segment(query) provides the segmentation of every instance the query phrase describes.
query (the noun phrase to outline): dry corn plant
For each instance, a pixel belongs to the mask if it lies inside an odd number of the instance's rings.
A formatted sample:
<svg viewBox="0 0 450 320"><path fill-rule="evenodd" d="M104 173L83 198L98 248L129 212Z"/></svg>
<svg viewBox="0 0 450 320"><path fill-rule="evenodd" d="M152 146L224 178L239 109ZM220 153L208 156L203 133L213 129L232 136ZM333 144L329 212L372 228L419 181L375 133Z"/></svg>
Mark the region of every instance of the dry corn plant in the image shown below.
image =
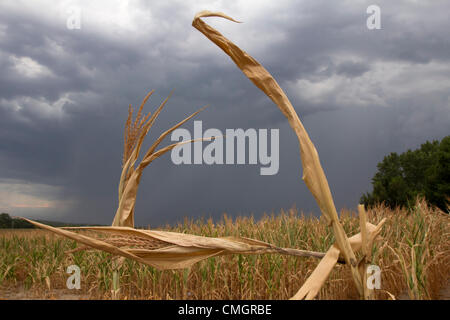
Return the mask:
<svg viewBox="0 0 450 320"><path fill-rule="evenodd" d="M159 269L174 269L189 268L192 264L214 256L234 254L259 254L274 253L304 257L310 256L322 259L311 275L292 299L314 299L331 272L336 263L343 262L350 266L354 282L362 299L372 299L373 293L366 287L366 268L373 242L378 239L384 219L376 226L367 222L364 208L359 206L361 233L348 238L339 220L326 177L320 163L318 154L290 101L270 73L254 59L214 29L201 20L202 17L220 17L237 22L224 14L202 11L195 16L192 25L226 53L252 82L272 100L286 117L298 138L303 169L303 179L313 195L335 236L336 242L326 253L314 252L290 248L281 248L262 241L241 237L229 237L215 238L163 231L134 229L134 211L138 187L143 171L152 161L181 144L193 142L193 140L173 144L155 151L167 135L199 113L202 109L191 115L160 135L144 156L139 165L135 167L143 141L168 99L163 102L153 115L142 116L142 108L153 92L144 98L135 120L132 119L132 110L130 106L125 132L124 144L123 167L119 185L119 205L111 227L56 228L25 219L35 225L76 241L85 245L77 250L91 248L101 250L122 258L128 258ZM95 235L88 236L74 231L85 230L93 231ZM356 260L355 252L362 249L363 255L360 261ZM119 262L115 267L121 267Z"/></svg>

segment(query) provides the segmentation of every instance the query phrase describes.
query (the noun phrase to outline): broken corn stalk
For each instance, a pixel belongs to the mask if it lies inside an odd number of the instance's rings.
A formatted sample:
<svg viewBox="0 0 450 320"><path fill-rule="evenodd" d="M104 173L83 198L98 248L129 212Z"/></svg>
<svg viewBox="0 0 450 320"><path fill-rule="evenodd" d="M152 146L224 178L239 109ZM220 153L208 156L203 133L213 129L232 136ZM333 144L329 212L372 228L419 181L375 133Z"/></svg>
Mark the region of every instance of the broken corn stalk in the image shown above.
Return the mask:
<svg viewBox="0 0 450 320"><path fill-rule="evenodd" d="M218 12L202 11L195 16L192 25L226 53L246 76L275 103L288 120L289 124L296 134L298 138L300 147L300 152L303 168L303 179L316 200L324 216L332 227L336 238L337 244L347 263L350 265L354 281L360 295L363 296L364 290L361 285L362 281L357 266L356 258L349 241L340 223L328 183L320 162L318 154L314 145L310 139L295 110L284 92L269 72L259 63L247 53L242 50L216 30L200 19L203 17L219 17L227 19L234 22L239 22L222 13Z"/></svg>

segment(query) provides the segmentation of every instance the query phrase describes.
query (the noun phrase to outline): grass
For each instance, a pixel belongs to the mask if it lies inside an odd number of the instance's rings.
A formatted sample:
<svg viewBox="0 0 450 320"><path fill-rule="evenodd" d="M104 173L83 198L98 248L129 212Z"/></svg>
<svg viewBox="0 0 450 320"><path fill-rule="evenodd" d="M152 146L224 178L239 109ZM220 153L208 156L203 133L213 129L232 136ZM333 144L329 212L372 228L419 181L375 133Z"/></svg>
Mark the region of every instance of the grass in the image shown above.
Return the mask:
<svg viewBox="0 0 450 320"><path fill-rule="evenodd" d="M294 295L313 270L319 261L313 258L288 257L275 254L259 255L238 255L210 258L196 264L190 269L160 271L127 259L119 270L120 290L116 297L122 299L287 299ZM113 262L109 254L98 251L80 251L67 255L63 252L77 248L75 241L65 239L43 230L0 230L0 298L60 298L60 294L72 294L71 298L98 299L111 299L113 282ZM376 299L387 299L388 295L383 290L390 291L395 297L405 293L412 299L437 299L440 286L449 278L450 264L449 215L429 207L423 202L418 202L413 210L397 209L393 210L380 206L368 211L368 219L375 224L386 216L387 220L381 234L384 239L378 243L378 248L372 248L373 254L372 262L381 268L381 290L376 293ZM164 230L215 237L234 235L266 241L278 246L325 252L334 243L334 238L324 219L303 216L295 208L275 215L266 215L257 222L251 217L239 217L233 220L225 215L216 223L209 219L187 220L174 226L166 226ZM353 283L349 268L338 264L318 295L317 299L358 299L358 293ZM80 290L68 290L65 285L69 275L64 271L71 264L79 265L82 274ZM351 235L359 232L359 220L355 212L341 211L341 222L347 234Z"/></svg>

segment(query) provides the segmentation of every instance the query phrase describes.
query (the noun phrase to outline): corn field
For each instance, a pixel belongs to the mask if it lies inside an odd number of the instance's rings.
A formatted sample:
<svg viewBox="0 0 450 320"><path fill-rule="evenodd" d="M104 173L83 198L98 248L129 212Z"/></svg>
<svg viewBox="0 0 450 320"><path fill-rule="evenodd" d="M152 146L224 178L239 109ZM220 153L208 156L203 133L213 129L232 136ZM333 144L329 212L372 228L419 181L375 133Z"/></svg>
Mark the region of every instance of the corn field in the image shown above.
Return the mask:
<svg viewBox="0 0 450 320"><path fill-rule="evenodd" d="M190 268L178 270L160 270L126 258L119 271L120 289L116 299L289 299L306 280L319 262L314 257L294 257L275 254L259 255L234 255L209 258L194 265ZM64 252L77 248L77 243L43 230L0 230L0 298L5 299L29 298L112 299L113 263L110 254L100 251L79 251L68 255ZM381 232L384 241L374 246L372 260L381 268L381 290L375 290L375 299L392 299L386 291L398 298L419 299L440 299L439 292L450 275L450 258L449 219L447 214L427 206L425 202L418 202L413 210L400 209L393 210L380 206L368 211L368 218L375 223L388 218ZM187 220L175 226L164 226L164 230L211 237L236 236L247 237L271 243L280 247L299 248L315 251L325 252L334 242L333 234L324 219L304 215L293 209L266 216L257 221L250 217L239 217L234 220L224 215L221 221L215 222L211 219ZM318 294L317 299L358 299L359 295L354 285L349 268L342 264L337 264ZM340 220L346 233L351 236L359 231L359 220L356 212L342 211ZM74 264L81 268L81 290L70 290L66 288L67 267Z"/></svg>

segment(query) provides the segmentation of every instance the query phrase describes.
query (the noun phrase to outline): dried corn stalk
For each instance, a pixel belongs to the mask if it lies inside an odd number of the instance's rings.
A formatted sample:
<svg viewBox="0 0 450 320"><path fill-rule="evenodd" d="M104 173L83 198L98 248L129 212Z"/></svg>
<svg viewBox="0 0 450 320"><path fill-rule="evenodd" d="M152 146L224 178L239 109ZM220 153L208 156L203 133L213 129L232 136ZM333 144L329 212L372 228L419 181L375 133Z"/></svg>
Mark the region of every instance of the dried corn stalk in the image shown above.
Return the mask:
<svg viewBox="0 0 450 320"><path fill-rule="evenodd" d="M326 177L320 163L319 157L315 147L308 135L295 110L284 92L269 72L253 58L217 31L200 19L203 17L221 17L236 22L233 18L219 12L202 11L195 16L192 25L225 52L234 62L244 74L276 104L288 120L291 127L298 137L303 168L303 179L315 198L323 214L333 229L337 241L337 245L344 257L346 262L350 265L355 284L360 294L363 295L362 279L358 270L356 258L349 241L339 221L337 213Z"/></svg>
<svg viewBox="0 0 450 320"><path fill-rule="evenodd" d="M114 255L132 259L159 269L173 269L186 268L201 260L214 256L233 254L253 254L276 253L297 256L310 256L318 258L325 257L324 253L287 248L280 248L261 241L238 237L212 238L171 232L134 229L134 210L139 183L144 169L155 159L179 145L197 140L192 140L173 144L155 151L158 146L166 136L189 120L201 111L201 109L161 134L144 156L140 164L135 169L135 164L138 158L143 141L168 99L163 102L151 117L149 113L141 119L142 108L153 92L152 90L144 99L134 122L132 120L132 110L130 106L125 132L123 166L119 186L119 205L111 227L56 228L26 219L25 220L37 226L74 240L84 245L84 246L75 250L82 250L90 248L98 249ZM70 230L87 230L96 232L93 236L84 235ZM214 137L203 139L208 141Z"/></svg>
<svg viewBox="0 0 450 320"><path fill-rule="evenodd" d="M335 243L327 252L324 258L320 262L314 271L296 294L290 299L297 300L304 299L311 300L316 296L328 277L338 260L340 253L338 246ZM385 220L383 220L376 226L366 222L366 235L370 235L374 241L378 235ZM350 245L354 251L358 251L363 244L363 237L362 233L359 233L349 238Z"/></svg>
<svg viewBox="0 0 450 320"><path fill-rule="evenodd" d="M318 258L324 257L325 253L286 248L280 248L261 241L240 237L233 237L213 238L165 231L145 230L123 227L90 227L68 228L56 228L26 219L25 220L39 227L76 241L88 247L104 251L119 256L132 259L159 269L178 269L191 267L195 263L210 257L233 254L259 254L274 253L305 257L310 256ZM67 230L88 230L105 235L102 237L94 237Z"/></svg>
<svg viewBox="0 0 450 320"><path fill-rule="evenodd" d="M129 130L125 136L125 143L123 165L122 173L120 178L119 187L119 204L112 226L121 226L134 227L134 210L139 183L144 169L154 160L177 146L195 141L191 140L172 144L168 146L155 151L164 138L176 129L199 113L203 108L194 113L166 131L155 141L144 156L140 164L135 169L134 167L140 152L143 141L160 113L170 97L170 94L163 102L152 116L149 114L136 126L139 121L140 116L143 106L147 101L153 92L152 90L144 99L142 103L135 121L134 126L137 130L136 134L131 137ZM131 146L132 152L127 152L127 142L132 139ZM131 118L129 113L126 127L128 130Z"/></svg>

